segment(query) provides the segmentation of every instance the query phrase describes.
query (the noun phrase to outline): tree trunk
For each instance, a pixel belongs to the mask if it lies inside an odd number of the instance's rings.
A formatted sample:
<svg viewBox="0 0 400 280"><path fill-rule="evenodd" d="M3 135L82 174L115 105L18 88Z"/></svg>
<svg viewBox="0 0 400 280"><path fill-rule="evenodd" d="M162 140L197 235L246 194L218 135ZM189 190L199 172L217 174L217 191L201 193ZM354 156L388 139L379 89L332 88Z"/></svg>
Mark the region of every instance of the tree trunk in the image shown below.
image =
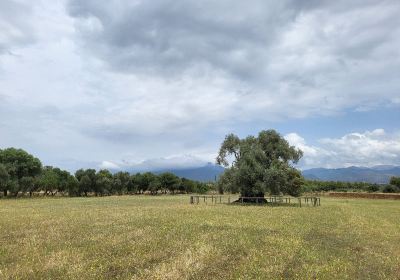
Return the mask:
<svg viewBox="0 0 400 280"><path fill-rule="evenodd" d="M7 197L7 190L5 190L3 191L4 197Z"/></svg>
<svg viewBox="0 0 400 280"><path fill-rule="evenodd" d="M264 197L264 193L260 192L258 193L242 193L238 200L234 201L236 202L245 203L267 203L267 201Z"/></svg>

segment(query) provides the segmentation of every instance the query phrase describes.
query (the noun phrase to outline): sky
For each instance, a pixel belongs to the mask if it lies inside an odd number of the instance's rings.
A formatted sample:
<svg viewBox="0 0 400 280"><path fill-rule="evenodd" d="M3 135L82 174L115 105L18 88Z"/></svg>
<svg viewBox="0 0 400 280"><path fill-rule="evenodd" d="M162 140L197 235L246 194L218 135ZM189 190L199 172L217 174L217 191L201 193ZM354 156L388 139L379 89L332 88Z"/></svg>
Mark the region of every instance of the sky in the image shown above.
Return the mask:
<svg viewBox="0 0 400 280"><path fill-rule="evenodd" d="M214 161L220 145L227 133L234 133L241 137L253 135L264 129L275 129L292 144L304 151L304 156L298 166L303 169L319 167L373 166L383 164L400 165L400 1L340 0L336 1L320 0L245 1L107 0L0 0L0 149L11 147L22 148L40 158L45 165L52 165L73 171L79 168L139 168L146 169L195 167Z"/></svg>

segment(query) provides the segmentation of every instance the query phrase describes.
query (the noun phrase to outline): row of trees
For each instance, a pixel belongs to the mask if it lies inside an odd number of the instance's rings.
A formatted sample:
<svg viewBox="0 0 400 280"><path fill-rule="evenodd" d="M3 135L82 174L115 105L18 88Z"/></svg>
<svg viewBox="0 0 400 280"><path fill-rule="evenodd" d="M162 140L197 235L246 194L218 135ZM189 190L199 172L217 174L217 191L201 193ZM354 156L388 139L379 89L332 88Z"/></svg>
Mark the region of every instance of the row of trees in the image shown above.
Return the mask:
<svg viewBox="0 0 400 280"><path fill-rule="evenodd" d="M330 181L324 181L310 180L306 182L303 188L303 191L308 192L319 192L330 191L347 192L351 191L362 192L374 192L395 193L400 192L400 177L392 177L389 184L381 185L376 184L372 183L360 182L352 182Z"/></svg>
<svg viewBox="0 0 400 280"><path fill-rule="evenodd" d="M40 160L21 149L9 148L0 151L0 191L3 192L3 196L17 196L20 194L29 194L31 197L34 192L41 192L45 195L54 195L58 193L74 196L87 196L92 193L97 196L117 194L138 194L147 192L152 194L163 193L189 193L193 192L200 193L205 193L210 189L210 185L184 178L180 178L171 173L165 173L157 175L150 172L133 174L132 175L127 172L118 172L114 174L107 170L83 169L78 170L73 176L67 171L57 168L49 166L42 167Z"/></svg>

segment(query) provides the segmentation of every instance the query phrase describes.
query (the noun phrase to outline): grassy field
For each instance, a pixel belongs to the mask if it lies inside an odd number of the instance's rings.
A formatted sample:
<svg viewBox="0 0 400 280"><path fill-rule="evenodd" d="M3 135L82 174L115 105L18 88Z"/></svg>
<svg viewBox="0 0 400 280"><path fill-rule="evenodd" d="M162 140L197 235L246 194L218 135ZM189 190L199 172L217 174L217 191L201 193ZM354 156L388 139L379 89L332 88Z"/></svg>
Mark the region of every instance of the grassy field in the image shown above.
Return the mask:
<svg viewBox="0 0 400 280"><path fill-rule="evenodd" d="M219 205L189 205L187 196L124 196L120 197L0 200L0 279L224 279L400 279L400 202L388 200L342 199L322 198L322 206L313 208Z"/></svg>

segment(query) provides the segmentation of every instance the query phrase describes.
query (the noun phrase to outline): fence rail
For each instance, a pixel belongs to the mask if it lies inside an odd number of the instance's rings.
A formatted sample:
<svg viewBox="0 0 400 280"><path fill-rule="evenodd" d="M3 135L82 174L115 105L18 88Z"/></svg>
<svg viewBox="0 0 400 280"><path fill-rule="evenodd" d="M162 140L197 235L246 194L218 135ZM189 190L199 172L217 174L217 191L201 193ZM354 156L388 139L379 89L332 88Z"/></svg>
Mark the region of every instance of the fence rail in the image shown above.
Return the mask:
<svg viewBox="0 0 400 280"><path fill-rule="evenodd" d="M236 199L230 196L218 195L191 195L190 198L190 204L198 204L202 203L209 204L207 203L216 204L229 204L232 202L243 204L249 202L259 204L284 205L296 205L300 207L305 206L311 206L315 207L321 205L320 197L312 196L296 197L284 196L276 196L254 197L239 197Z"/></svg>

